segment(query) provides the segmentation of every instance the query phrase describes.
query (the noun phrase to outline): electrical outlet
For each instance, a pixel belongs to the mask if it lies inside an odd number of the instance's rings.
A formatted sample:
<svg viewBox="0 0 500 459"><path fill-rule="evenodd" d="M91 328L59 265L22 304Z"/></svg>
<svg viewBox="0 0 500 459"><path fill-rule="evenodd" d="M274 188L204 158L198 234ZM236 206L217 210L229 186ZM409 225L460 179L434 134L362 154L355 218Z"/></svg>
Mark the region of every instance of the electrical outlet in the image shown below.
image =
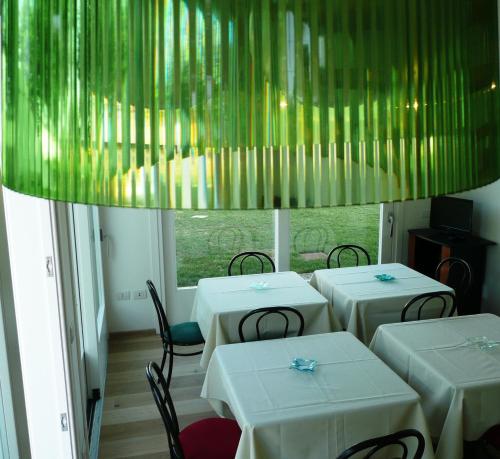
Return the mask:
<svg viewBox="0 0 500 459"><path fill-rule="evenodd" d="M147 298L147 291L145 290L137 290L133 292L133 299L136 300L143 300Z"/></svg>
<svg viewBox="0 0 500 459"><path fill-rule="evenodd" d="M124 291L120 292L117 292L116 297L117 300L120 301L126 301L130 300L130 291Z"/></svg>

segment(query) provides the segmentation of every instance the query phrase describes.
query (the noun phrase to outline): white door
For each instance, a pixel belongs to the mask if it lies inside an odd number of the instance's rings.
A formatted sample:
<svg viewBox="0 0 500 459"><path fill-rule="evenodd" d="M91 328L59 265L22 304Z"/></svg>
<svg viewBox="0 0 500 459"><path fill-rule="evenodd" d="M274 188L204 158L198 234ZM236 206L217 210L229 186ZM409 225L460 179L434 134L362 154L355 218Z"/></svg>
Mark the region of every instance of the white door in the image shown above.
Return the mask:
<svg viewBox="0 0 500 459"><path fill-rule="evenodd" d="M397 217L394 203L380 204L379 252L378 263L388 263L397 261L396 246L396 237L398 233Z"/></svg>
<svg viewBox="0 0 500 459"><path fill-rule="evenodd" d="M31 452L33 459L66 459L79 457L76 447L68 354L67 339L65 327L65 314L62 302L63 295L60 272L60 261L54 241L56 233L54 204L49 201L29 197L5 190L4 195L9 249L20 352Z"/></svg>
<svg viewBox="0 0 500 459"><path fill-rule="evenodd" d="M86 371L87 398L93 398L97 389L103 396L106 370L107 348L106 309L104 292L100 232L99 223L99 215L96 206L72 205L70 211L71 219L71 231L73 239L73 256L77 275L75 281L79 306L78 311L80 318L80 334L82 342L82 347L80 356L83 361Z"/></svg>

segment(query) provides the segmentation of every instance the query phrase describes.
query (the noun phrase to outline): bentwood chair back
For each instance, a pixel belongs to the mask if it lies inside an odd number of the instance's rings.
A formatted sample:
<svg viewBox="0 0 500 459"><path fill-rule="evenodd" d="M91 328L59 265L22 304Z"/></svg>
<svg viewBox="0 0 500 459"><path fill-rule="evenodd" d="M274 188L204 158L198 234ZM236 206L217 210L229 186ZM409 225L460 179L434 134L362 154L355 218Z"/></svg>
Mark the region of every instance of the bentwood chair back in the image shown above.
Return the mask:
<svg viewBox="0 0 500 459"><path fill-rule="evenodd" d="M345 450L337 459L348 459L355 455L359 458L367 459L372 458L375 454L389 448L398 448L401 454L398 458L404 459L408 459L409 449L405 441L409 440L415 442L411 439L416 439L417 443L417 447L413 455L413 459L421 459L425 449L425 440L423 436L418 430L412 429L406 429L395 433L370 439L359 443ZM386 450L386 455L381 457L394 457L391 450L391 455L388 456L388 450ZM362 456L356 455L364 450L369 450Z"/></svg>
<svg viewBox="0 0 500 459"><path fill-rule="evenodd" d="M174 406L169 391L167 383L159 366L154 362L150 362L146 369L146 374L152 393L156 405L158 409L166 430L170 455L172 459L185 459L183 454L182 447L179 440L179 433L180 433L178 421Z"/></svg>
<svg viewBox="0 0 500 459"><path fill-rule="evenodd" d="M297 310L291 307L266 307L255 309L246 314L239 322L238 331L241 343L247 341L248 332L246 338L244 331L245 325L254 315L256 320L254 324L256 340L270 339L269 337L264 338L262 331L263 320L275 318L273 321L273 330L272 339L281 337L282 338L288 337L288 335L290 324L290 316L295 316L298 322L298 328L296 336L302 336L304 329L304 319L301 313ZM274 328L279 329L278 322L281 326L282 333L275 332Z"/></svg>
<svg viewBox="0 0 500 459"><path fill-rule="evenodd" d="M456 297L458 313L460 313L461 308L464 304L464 301L471 288L473 279L473 274L471 266L463 259L455 257L448 257L443 259L442 259L436 268L435 275L435 279L444 283L454 289Z"/></svg>
<svg viewBox="0 0 500 459"><path fill-rule="evenodd" d="M173 367L173 355L174 357L171 330L166 315L156 289L152 281L148 280L146 283L155 308L158 321L160 336L162 342L163 350L162 362L161 363L160 372L163 372L165 365L167 356L169 357L166 384L167 389L170 385Z"/></svg>
<svg viewBox="0 0 500 459"><path fill-rule="evenodd" d="M160 300L155 286L151 280L147 280L146 283L155 308L155 311L157 316L159 327L160 335L162 339L170 332L170 328L168 322L163 306Z"/></svg>
<svg viewBox="0 0 500 459"><path fill-rule="evenodd" d="M272 272L275 272L276 270L274 262L270 256L262 252L254 251L248 251L246 252L242 252L234 256L230 261L228 268L228 276L237 275L244 275L244 269L243 269L245 261L249 262L250 260L254 260L254 264L256 261L259 267L260 264L260 272L263 273L265 272L265 268L266 262L270 264Z"/></svg>
<svg viewBox="0 0 500 459"><path fill-rule="evenodd" d="M329 270L333 267L342 267L342 256L349 256L349 258L354 258L355 262L355 266L359 266L361 259L366 259L366 264L369 265L371 264L371 260L369 255L367 251L362 247L358 245L350 244L344 244L336 247L331 250L327 258L327 266Z"/></svg>
<svg viewBox="0 0 500 459"><path fill-rule="evenodd" d="M404 307L401 314L401 322L404 322L408 320L418 320L432 318L452 317L455 312L456 306L455 295L448 291L440 291L436 292L429 292L421 294L411 299ZM436 307L436 303L440 304L439 314L432 317L429 315L422 317L422 313L424 309L428 310ZM406 317L411 312L411 317ZM448 314L445 313L449 310Z"/></svg>

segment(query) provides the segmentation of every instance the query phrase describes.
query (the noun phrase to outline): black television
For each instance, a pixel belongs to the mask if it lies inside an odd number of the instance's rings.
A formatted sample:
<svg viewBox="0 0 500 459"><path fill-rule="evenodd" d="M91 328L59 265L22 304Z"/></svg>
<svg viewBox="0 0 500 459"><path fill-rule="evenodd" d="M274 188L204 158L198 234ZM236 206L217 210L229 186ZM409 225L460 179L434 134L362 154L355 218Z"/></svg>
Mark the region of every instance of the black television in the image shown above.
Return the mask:
<svg viewBox="0 0 500 459"><path fill-rule="evenodd" d="M431 228L439 229L447 232L468 233L472 232L472 223L473 201L471 200L447 197L436 197L431 199L431 205L430 224Z"/></svg>

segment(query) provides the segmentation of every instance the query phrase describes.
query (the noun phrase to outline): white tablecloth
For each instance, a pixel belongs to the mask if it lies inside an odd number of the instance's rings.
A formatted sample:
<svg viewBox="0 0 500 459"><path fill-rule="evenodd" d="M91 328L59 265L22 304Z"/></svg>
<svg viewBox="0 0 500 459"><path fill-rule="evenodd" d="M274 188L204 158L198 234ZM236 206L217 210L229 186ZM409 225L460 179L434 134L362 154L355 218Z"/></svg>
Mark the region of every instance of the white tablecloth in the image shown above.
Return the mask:
<svg viewBox="0 0 500 459"><path fill-rule="evenodd" d="M201 367L206 368L215 347L223 344L236 343L240 341L238 334L238 325L240 320L245 314L254 309L271 306L290 306L300 311L304 318L305 324L304 334L313 334L330 332L335 329L331 310L326 299L313 288L295 272L272 273L201 279L198 285L191 319L198 322L203 336L206 340L201 360ZM261 290L253 289L250 285L265 281L268 288ZM291 327L299 322L291 316ZM272 329L272 322L266 325Z"/></svg>
<svg viewBox="0 0 500 459"><path fill-rule="evenodd" d="M488 428L500 423L500 346L486 351L467 345L466 337L485 336L492 340L500 340L500 318L490 314L474 315L379 326L371 344L372 350L390 366L421 395L423 408L433 437L440 439L435 456L441 459L456 459L462 457L462 439L469 441L477 440Z"/></svg>
<svg viewBox="0 0 500 459"><path fill-rule="evenodd" d="M411 299L419 294L441 290L453 292L451 288L439 282L398 263L320 270L315 271L311 280L311 285L317 289L332 305L335 319L339 321L342 328L352 333L365 343L369 344L376 329L380 324L399 322L401 318L401 312L405 304ZM384 282L376 279L374 275L383 273L395 276L394 280ZM435 312L434 305L429 304L431 312ZM438 299L437 304L441 306Z"/></svg>
<svg viewBox="0 0 500 459"><path fill-rule="evenodd" d="M236 455L236 459L324 459L335 458L345 449L363 440L408 428L416 428L422 432L427 441L426 458L434 457L418 395L391 370L350 333L339 332L325 334L238 344L217 347L210 362L201 394L220 412L221 401L228 405L242 429L242 435ZM313 374L288 369L294 357L315 358L319 363Z"/></svg>

